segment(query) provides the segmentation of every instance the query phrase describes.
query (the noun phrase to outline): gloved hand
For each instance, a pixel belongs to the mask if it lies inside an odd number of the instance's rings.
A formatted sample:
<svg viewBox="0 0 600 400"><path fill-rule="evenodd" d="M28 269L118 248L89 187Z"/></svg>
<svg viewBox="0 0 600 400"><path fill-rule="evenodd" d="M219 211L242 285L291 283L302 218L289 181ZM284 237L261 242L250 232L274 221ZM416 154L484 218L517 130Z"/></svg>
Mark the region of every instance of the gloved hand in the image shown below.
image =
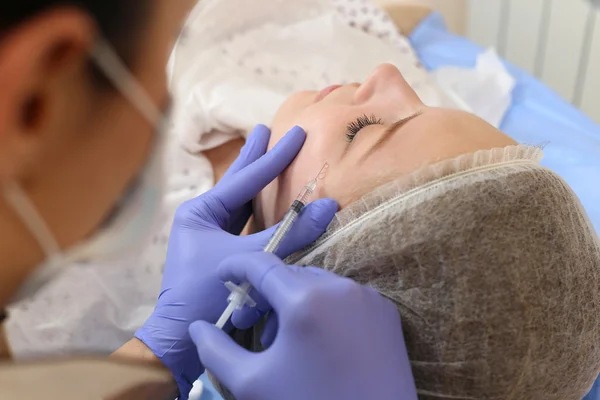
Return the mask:
<svg viewBox="0 0 600 400"><path fill-rule="evenodd" d="M399 313L395 306L372 289L320 269L288 266L275 256L267 253L236 254L223 262L219 269L220 280L236 282L248 281L272 306L278 318L277 338L263 353L251 353L238 346L223 332L205 322L196 322L190 326L190 334L197 346L202 364L209 370L240 400L370 399L387 400L416 400L417 396L403 335Z"/></svg>
<svg viewBox="0 0 600 400"><path fill-rule="evenodd" d="M265 155L270 135L269 129L259 125L248 139L239 156L225 176L211 191L180 206L176 213L170 238L161 292L153 314L136 334L172 372L179 385L182 399L186 399L193 383L203 372L195 347L188 333L189 324L200 319L214 324L227 306L226 299L229 293L217 275L218 265L227 257L233 254L262 250L274 232L274 228L251 236L237 236L246 224L252 211L250 201L292 162L304 143L305 133L301 128L294 128L282 139L274 149ZM278 252L281 257L285 257L316 240L325 230L338 208L335 201L324 199L307 206Z"/></svg>

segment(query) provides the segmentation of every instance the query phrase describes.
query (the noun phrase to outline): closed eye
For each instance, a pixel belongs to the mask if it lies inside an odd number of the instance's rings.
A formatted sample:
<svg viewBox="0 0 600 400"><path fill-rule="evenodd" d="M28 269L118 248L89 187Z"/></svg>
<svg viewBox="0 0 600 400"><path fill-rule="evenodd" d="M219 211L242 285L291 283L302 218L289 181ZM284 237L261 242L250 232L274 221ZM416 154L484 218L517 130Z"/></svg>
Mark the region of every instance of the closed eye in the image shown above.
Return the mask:
<svg viewBox="0 0 600 400"><path fill-rule="evenodd" d="M360 131L365 128L372 125L383 125L383 119L379 118L374 115L368 115L364 114L348 124L346 128L346 139L348 142L352 142Z"/></svg>
<svg viewBox="0 0 600 400"><path fill-rule="evenodd" d="M399 120L390 126L383 132L378 139L371 147L361 158L365 158L369 156L376 150L383 145L391 137L397 132L402 129L405 125L419 117L423 114L423 110L421 110L405 118Z"/></svg>

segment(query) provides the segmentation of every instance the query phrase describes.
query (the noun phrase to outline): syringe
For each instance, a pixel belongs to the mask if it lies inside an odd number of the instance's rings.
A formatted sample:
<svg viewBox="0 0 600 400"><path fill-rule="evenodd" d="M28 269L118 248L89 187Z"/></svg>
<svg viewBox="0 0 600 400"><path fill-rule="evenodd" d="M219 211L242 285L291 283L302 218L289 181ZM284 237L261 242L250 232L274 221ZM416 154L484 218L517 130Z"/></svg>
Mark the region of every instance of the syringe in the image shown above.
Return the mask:
<svg viewBox="0 0 600 400"><path fill-rule="evenodd" d="M316 189L318 181L323 179L330 165L326 163L317 176L304 187L286 214L273 235L264 249L265 252L274 253L279 247L293 226L299 215ZM244 304L250 307L255 307L256 303L249 294L252 288L250 283L246 282L239 286L232 282L226 282L224 286L232 292L228 298L228 306L216 324L217 328L222 329L234 312L235 310L243 308Z"/></svg>

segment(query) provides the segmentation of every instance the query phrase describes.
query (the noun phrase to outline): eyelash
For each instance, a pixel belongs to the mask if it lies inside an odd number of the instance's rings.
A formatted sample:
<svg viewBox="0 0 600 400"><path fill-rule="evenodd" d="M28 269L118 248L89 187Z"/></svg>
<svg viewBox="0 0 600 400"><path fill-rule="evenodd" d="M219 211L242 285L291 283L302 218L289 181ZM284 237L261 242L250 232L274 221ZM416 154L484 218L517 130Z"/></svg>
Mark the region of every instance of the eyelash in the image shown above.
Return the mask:
<svg viewBox="0 0 600 400"><path fill-rule="evenodd" d="M383 122L381 118L378 118L373 114L369 116L365 114L359 117L354 121L348 124L347 127L346 138L348 142L352 142L360 131L366 127L373 125L383 125Z"/></svg>

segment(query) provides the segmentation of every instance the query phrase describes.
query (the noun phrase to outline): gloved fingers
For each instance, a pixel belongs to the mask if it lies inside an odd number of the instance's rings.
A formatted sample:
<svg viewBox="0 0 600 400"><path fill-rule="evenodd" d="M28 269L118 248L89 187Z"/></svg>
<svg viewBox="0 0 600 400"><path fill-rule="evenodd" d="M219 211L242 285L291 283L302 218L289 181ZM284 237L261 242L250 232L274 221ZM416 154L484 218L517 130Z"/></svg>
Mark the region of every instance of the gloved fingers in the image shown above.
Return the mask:
<svg viewBox="0 0 600 400"><path fill-rule="evenodd" d="M234 327L244 330L249 329L258 323L262 317L273 309L269 303L256 289L252 288L250 295L256 304L256 307L249 307L248 305L244 305L242 309L236 310L232 316L231 321ZM293 266L285 266L289 269Z"/></svg>
<svg viewBox="0 0 600 400"><path fill-rule="evenodd" d="M267 349L272 345L277 335L278 327L278 320L276 312L271 312L267 319L263 332L261 336L261 343L264 348Z"/></svg>
<svg viewBox="0 0 600 400"><path fill-rule="evenodd" d="M304 267L293 265L287 265L287 268L292 272L303 274L309 273L313 275L320 276L336 277L338 276L333 273L316 267Z"/></svg>
<svg viewBox="0 0 600 400"><path fill-rule="evenodd" d="M301 213L296 221L276 252L279 257L283 259L313 243L324 233L334 217L339 207L337 202L331 199L320 199L307 205ZM278 226L269 229L252 236L259 240L264 248L275 232Z"/></svg>
<svg viewBox="0 0 600 400"><path fill-rule="evenodd" d="M231 320L233 324L236 328L244 330L249 329L258 323L262 317L269 312L274 313L269 303L264 299L260 293L253 289L250 295L255 302L257 303L255 307L250 307L246 305L240 310L235 311ZM288 270L293 273L309 273L321 277L337 277L334 273L315 267L301 267L293 265L286 265Z"/></svg>
<svg viewBox="0 0 600 400"><path fill-rule="evenodd" d="M223 180L245 168L257 160L265 154L267 150L271 133L270 129L264 125L257 125L247 139L245 144L241 150L240 154L223 177Z"/></svg>
<svg viewBox="0 0 600 400"><path fill-rule="evenodd" d="M261 252L253 252L255 253L237 254L232 256L223 261L219 267L219 276L222 281L243 282L249 282L258 294L275 310L280 310L287 305L290 292L294 282L297 278L277 256L269 253ZM266 306L259 303L260 307L267 308ZM259 298L255 293L254 297Z"/></svg>
<svg viewBox="0 0 600 400"><path fill-rule="evenodd" d="M245 366L250 365L252 354L238 345L224 332L209 323L203 321L199 321L191 324L189 328L189 334L197 348L198 354L202 365L217 377L219 381L229 388L235 388L235 377L245 373L246 369Z"/></svg>
<svg viewBox="0 0 600 400"><path fill-rule="evenodd" d="M325 277L335 277L338 276L329 271L325 270L321 268L313 267L305 267L304 270L318 276Z"/></svg>
<svg viewBox="0 0 600 400"><path fill-rule="evenodd" d="M295 265L287 265L287 267L291 272L296 273L301 273L303 271L304 267L299 266Z"/></svg>
<svg viewBox="0 0 600 400"><path fill-rule="evenodd" d="M374 299L378 299L379 303L377 309L381 310L381 313L386 316L384 319L390 324L394 324L394 321L402 326L402 317L398 308L398 306L393 303L392 300L378 292L377 290L369 286L364 286L367 291Z"/></svg>
<svg viewBox="0 0 600 400"><path fill-rule="evenodd" d="M262 190L285 170L295 158L302 147L306 138L306 134L303 129L299 127L295 127L283 137L275 147L250 165L225 179L220 182L211 192L223 205L229 211L235 210L244 205L256 197L258 193Z"/></svg>
<svg viewBox="0 0 600 400"><path fill-rule="evenodd" d="M249 329L258 323L260 320L271 308L267 301L254 289L250 294L253 300L257 303L257 307L250 307L246 305L240 310L236 310L232 316L231 321L236 328L244 330Z"/></svg>

